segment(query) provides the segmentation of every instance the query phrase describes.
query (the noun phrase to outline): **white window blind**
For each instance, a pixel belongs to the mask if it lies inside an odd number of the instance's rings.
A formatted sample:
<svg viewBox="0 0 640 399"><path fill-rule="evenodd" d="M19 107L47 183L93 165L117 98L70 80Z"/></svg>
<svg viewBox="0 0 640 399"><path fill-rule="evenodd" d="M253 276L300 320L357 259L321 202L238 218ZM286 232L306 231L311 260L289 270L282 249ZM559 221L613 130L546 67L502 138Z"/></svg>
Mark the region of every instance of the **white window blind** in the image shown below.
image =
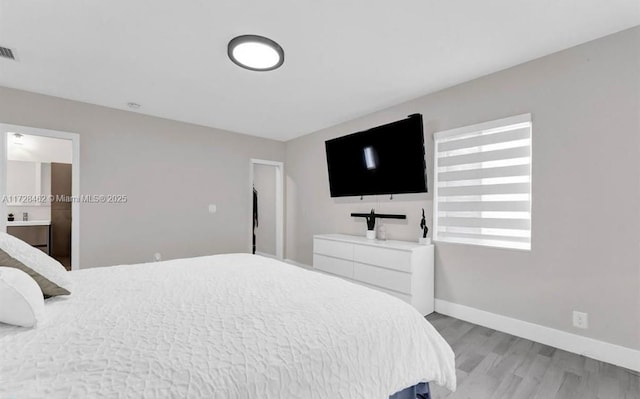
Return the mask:
<svg viewBox="0 0 640 399"><path fill-rule="evenodd" d="M509 118L441 132L435 134L434 178L434 240L439 241L531 250L531 141L532 127L530 113Z"/></svg>

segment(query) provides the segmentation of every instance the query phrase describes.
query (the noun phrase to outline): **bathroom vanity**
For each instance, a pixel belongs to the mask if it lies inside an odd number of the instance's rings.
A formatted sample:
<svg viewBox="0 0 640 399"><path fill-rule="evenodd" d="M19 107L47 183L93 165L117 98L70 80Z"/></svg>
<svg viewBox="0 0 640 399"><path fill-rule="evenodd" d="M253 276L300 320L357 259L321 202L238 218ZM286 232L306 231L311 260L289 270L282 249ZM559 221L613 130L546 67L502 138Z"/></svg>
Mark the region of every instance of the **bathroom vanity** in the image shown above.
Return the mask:
<svg viewBox="0 0 640 399"><path fill-rule="evenodd" d="M51 253L51 222L48 220L31 220L29 221L11 221L7 222L7 233L24 241L50 255Z"/></svg>

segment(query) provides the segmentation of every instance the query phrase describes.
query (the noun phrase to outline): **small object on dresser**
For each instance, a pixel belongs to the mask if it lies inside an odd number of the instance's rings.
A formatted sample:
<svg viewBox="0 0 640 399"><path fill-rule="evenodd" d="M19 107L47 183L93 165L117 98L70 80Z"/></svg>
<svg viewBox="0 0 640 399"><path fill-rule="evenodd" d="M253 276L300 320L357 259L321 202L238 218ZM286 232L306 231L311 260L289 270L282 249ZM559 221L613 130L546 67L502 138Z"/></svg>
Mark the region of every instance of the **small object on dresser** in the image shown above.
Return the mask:
<svg viewBox="0 0 640 399"><path fill-rule="evenodd" d="M376 218L374 209L371 209L371 211L369 215L365 217L367 225L367 229L366 238L372 240L376 239L375 224L375 220Z"/></svg>
<svg viewBox="0 0 640 399"><path fill-rule="evenodd" d="M426 223L426 218L424 208L422 208L422 216L420 224L420 227L422 231L422 237L419 238L419 243L425 245L427 245L431 243L431 238L427 236L428 230L429 230Z"/></svg>
<svg viewBox="0 0 640 399"><path fill-rule="evenodd" d="M377 239L382 241L386 240L386 226L381 222L380 221L378 228L377 235Z"/></svg>
<svg viewBox="0 0 640 399"><path fill-rule="evenodd" d="M15 219L14 215L13 213L9 213L8 216L8 221L14 221Z"/></svg>

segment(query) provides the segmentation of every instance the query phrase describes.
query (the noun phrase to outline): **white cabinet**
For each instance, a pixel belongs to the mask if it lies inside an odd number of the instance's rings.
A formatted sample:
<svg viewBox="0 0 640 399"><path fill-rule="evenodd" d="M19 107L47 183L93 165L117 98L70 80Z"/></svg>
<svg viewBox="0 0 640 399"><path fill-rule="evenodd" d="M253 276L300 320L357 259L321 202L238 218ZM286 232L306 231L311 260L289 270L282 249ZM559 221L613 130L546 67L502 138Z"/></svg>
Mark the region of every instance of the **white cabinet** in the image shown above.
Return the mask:
<svg viewBox="0 0 640 399"><path fill-rule="evenodd" d="M343 278L384 292L397 297L411 304L424 315L434 312L434 245L422 245L411 242L389 240L385 241L369 240L364 237L338 234L314 235L313 258L313 266L316 270Z"/></svg>

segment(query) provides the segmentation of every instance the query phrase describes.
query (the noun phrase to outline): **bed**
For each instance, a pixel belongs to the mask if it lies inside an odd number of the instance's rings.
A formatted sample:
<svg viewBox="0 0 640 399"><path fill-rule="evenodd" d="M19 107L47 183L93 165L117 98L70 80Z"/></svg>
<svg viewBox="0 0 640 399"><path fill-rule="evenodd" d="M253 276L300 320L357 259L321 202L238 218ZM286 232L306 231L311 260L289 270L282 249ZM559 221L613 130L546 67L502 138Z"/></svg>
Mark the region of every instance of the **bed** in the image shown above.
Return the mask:
<svg viewBox="0 0 640 399"><path fill-rule="evenodd" d="M378 399L428 396L429 382L455 390L454 356L450 347L431 325L413 308L396 298L355 284L271 259L249 254L227 254L154 263L97 268L70 272L74 285L73 294L47 299L45 321L33 329L0 324L0 398L74 397L217 398L367 398Z"/></svg>

